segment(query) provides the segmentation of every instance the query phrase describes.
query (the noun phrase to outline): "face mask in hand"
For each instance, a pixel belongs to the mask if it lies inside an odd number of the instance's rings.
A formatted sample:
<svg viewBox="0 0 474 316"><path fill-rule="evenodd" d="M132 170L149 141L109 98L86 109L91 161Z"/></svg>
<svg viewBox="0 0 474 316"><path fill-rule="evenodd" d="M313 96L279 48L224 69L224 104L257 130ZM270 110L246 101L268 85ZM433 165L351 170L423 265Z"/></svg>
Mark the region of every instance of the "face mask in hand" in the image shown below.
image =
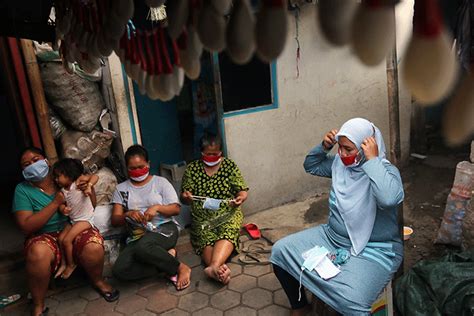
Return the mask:
<svg viewBox="0 0 474 316"><path fill-rule="evenodd" d="M38 182L44 180L48 174L49 172L49 167L46 159L42 159L44 160L39 160L28 166L22 171L23 177L24 177L26 181L34 182Z"/></svg>
<svg viewBox="0 0 474 316"><path fill-rule="evenodd" d="M219 210L222 200L218 199L208 198L206 198L203 204L203 208L216 211L217 210Z"/></svg>

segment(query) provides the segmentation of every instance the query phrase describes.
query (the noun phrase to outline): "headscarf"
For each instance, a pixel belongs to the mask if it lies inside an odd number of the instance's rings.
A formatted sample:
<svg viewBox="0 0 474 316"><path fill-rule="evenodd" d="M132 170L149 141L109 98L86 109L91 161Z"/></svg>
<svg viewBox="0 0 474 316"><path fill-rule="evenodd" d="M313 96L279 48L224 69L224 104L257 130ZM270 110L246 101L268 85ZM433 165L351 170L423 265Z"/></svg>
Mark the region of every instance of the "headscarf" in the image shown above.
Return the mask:
<svg viewBox="0 0 474 316"><path fill-rule="evenodd" d="M340 213L344 222L352 244L351 253L356 256L364 249L368 242L372 232L375 220L377 207L376 200L371 191L370 179L362 169L363 160L358 166L352 167L346 167L342 162L338 153L332 163L332 185L336 200L336 206ZM336 135L336 141L342 136L347 137L357 148L363 156L362 143L366 138L374 136L377 144L380 159L385 159L385 145L380 131L374 124L367 120L362 118L354 118L344 123Z"/></svg>

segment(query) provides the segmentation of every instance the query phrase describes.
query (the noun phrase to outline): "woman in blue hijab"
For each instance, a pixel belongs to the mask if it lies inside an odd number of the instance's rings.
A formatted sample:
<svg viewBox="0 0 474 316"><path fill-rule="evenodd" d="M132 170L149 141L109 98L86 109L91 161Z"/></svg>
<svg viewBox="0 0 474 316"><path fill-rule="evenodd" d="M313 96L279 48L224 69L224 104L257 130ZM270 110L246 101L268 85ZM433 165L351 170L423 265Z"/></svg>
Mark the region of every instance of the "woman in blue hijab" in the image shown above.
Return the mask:
<svg viewBox="0 0 474 316"><path fill-rule="evenodd" d="M292 316L303 315L308 312L309 307L302 285L338 312L345 315L368 315L373 303L397 270L403 259L403 247L397 223L397 210L404 197L402 181L398 169L386 159L384 141L379 129L365 118L355 118L344 123L340 130L331 130L324 137L322 143L313 148L306 157L304 164L307 173L333 179L329 199L329 218L327 224L311 228L283 238L274 245L271 258L276 276L280 281L289 299L292 310ZM329 154L336 143L338 146L336 155Z"/></svg>

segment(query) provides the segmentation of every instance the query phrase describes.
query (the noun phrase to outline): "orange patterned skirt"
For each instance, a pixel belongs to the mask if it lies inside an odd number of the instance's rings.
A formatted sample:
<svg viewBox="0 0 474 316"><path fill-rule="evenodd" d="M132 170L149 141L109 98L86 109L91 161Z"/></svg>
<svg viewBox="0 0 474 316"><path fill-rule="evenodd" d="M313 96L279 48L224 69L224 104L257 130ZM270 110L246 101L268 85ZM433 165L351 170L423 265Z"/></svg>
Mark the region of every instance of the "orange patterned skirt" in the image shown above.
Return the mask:
<svg viewBox="0 0 474 316"><path fill-rule="evenodd" d="M51 272L54 273L59 267L61 263L62 255L58 241L58 237L60 232L52 232L48 233L43 233L39 235L32 236L25 241L24 250L25 255L31 246L37 244L46 244L52 251L55 257L54 261L51 267ZM84 246L90 243L96 243L103 246L104 242L103 238L99 231L95 228L90 228L80 233L75 239L73 245L73 249L74 259L76 263L80 262L80 259Z"/></svg>

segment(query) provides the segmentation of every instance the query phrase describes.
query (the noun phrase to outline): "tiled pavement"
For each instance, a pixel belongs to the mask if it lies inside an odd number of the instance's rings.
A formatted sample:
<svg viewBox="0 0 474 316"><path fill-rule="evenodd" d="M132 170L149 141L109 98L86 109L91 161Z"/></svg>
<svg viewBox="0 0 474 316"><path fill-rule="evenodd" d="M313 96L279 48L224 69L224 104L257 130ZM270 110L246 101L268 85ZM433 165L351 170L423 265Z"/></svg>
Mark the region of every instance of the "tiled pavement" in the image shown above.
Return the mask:
<svg viewBox="0 0 474 316"><path fill-rule="evenodd" d="M103 316L124 315L147 316L157 315L170 316L182 316L186 315L201 316L212 316L216 315L237 316L266 315L270 316L289 315L288 303L285 295L272 271L271 265L244 265L239 263L237 257L233 258L229 266L232 271L232 279L229 285L224 286L207 278L204 274L199 257L194 254L188 245L184 247L188 249L178 249L180 260L192 267L192 282L190 287L182 291L176 291L173 285L158 277L137 282L122 283L110 278L111 283L121 291L121 298L115 303L106 303L93 289L86 285L48 297L47 305L50 309L49 315L98 315ZM28 304L24 303L0 313L2 315L28 315L29 308Z"/></svg>

